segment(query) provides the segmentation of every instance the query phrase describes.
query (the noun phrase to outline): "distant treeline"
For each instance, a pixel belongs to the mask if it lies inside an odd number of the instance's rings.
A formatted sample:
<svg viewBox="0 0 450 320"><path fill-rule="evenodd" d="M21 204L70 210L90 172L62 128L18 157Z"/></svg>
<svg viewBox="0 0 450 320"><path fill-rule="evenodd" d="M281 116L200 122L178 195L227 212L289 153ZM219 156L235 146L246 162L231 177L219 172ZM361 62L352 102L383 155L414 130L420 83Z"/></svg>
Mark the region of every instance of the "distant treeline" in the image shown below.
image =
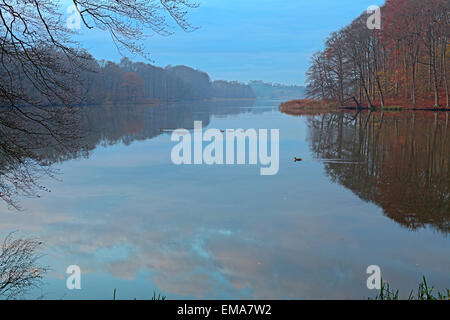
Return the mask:
<svg viewBox="0 0 450 320"><path fill-rule="evenodd" d="M170 66L163 68L141 62L133 62L123 57L119 64L109 61L97 61L93 60L88 71L83 73L83 104L92 104L126 102L176 101L187 100L202 100L216 98L232 99L241 98L256 98L250 86L239 82L212 81L207 73L184 66Z"/></svg>
<svg viewBox="0 0 450 320"><path fill-rule="evenodd" d="M388 103L399 103L414 106L418 105L441 106L449 107L449 83L450 55L449 42L450 24L449 14L450 0L388 0L381 9L381 29L371 30L368 25L372 18L369 14L364 13L346 27L332 34L326 41L324 50L317 53L312 57L311 66L308 72L308 95L313 98L334 101L344 104L349 100L361 105L376 106L384 106Z"/></svg>
<svg viewBox="0 0 450 320"><path fill-rule="evenodd" d="M250 81L249 84L253 91L256 96L260 98L281 99L298 99L303 98L305 94L306 88L302 86L289 85L285 85L274 83L266 83L262 81Z"/></svg>

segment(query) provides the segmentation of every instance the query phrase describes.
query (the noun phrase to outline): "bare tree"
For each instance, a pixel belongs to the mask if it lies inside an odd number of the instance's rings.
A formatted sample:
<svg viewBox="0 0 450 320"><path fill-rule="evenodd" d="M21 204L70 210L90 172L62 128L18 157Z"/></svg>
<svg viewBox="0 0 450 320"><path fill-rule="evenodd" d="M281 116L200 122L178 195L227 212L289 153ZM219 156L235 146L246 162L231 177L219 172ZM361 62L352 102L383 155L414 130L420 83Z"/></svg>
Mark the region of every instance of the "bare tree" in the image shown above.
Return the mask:
<svg viewBox="0 0 450 320"><path fill-rule="evenodd" d="M0 247L0 298L8 300L11 299L19 298L33 288L39 287L43 277L49 271L48 267L40 266L38 260L42 257L38 252L43 243L34 239L14 239L13 234L9 234L5 239L3 243Z"/></svg>
<svg viewBox="0 0 450 320"><path fill-rule="evenodd" d="M351 24L330 36L325 43L325 48L321 54L313 57L312 65L307 74L308 91L313 97L324 96L339 103L352 99L358 106L367 104L372 110L379 104L382 108L387 103L397 104L402 99L399 92L404 91L404 103L416 105L428 103L433 99L435 108L440 108L442 99L445 95L446 107L449 103L448 70L448 36L450 31L448 15L450 2L446 0L387 0L382 8L383 26L381 30L368 30L367 25L368 14L366 12L355 18Z"/></svg>
<svg viewBox="0 0 450 320"><path fill-rule="evenodd" d="M173 33L167 21L165 14L168 14L179 27L186 31L192 31L196 29L186 20L187 10L198 7L198 3L193 3L188 0L118 0L114 1L104 0L97 1L89 0L73 0L73 3L77 9L85 26L90 29L97 27L108 32L120 50L124 48L130 51L145 54L142 43L152 32L162 35L169 35Z"/></svg>
<svg viewBox="0 0 450 320"><path fill-rule="evenodd" d="M70 153L80 149L78 142L81 133L78 129L77 106L83 99L83 71L95 71L92 57L71 39L74 32L67 25L64 13L57 0L0 0L0 197L10 205L17 206L12 199L13 195L18 193L30 195L40 188L35 182L34 175L49 170L40 158L38 150L44 147L61 148ZM195 30L186 19L188 10L199 5L185 0L73 0L73 4L85 28L89 30L96 28L108 32L118 49L146 56L143 44L145 39L153 33L168 35L172 33L170 20L187 32Z"/></svg>

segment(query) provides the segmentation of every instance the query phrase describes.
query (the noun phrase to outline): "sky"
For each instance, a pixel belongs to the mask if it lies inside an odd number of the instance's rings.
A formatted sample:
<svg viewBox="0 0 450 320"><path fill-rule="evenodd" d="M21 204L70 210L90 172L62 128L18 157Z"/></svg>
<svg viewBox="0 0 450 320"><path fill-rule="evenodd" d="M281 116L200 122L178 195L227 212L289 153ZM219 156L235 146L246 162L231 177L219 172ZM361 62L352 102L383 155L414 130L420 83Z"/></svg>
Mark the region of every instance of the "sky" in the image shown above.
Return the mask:
<svg viewBox="0 0 450 320"><path fill-rule="evenodd" d="M237 80L245 83L251 80L262 80L268 82L303 85L310 58L313 53L321 49L326 38L331 32L339 30L372 5L380 5L385 1L379 0L200 0L200 7L191 11L189 15L189 22L198 29L193 32L186 32L173 26L174 34L167 37L154 35L144 42L153 64L164 67L168 65L185 65L208 72L213 80ZM101 32L82 30L81 44L91 52L95 58L116 61L120 61L121 55L113 45L108 35ZM143 61L142 57L131 57L135 61Z"/></svg>

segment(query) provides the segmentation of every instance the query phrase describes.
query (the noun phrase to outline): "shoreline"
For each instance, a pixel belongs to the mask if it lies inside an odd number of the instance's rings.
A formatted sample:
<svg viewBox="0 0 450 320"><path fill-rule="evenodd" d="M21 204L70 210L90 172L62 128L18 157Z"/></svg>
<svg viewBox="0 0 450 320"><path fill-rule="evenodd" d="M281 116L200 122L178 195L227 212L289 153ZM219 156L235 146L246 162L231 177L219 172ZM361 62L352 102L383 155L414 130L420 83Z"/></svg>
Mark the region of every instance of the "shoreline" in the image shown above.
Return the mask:
<svg viewBox="0 0 450 320"><path fill-rule="evenodd" d="M298 111L315 111L344 110L367 111L375 111L398 112L406 111L413 112L419 111L444 112L450 112L450 108L442 107L444 108L428 107L414 107L392 106L378 107L372 108L368 107L348 106L337 106L340 104L335 102L329 101L325 101L310 99L296 99L281 103L279 107L281 111L286 113Z"/></svg>

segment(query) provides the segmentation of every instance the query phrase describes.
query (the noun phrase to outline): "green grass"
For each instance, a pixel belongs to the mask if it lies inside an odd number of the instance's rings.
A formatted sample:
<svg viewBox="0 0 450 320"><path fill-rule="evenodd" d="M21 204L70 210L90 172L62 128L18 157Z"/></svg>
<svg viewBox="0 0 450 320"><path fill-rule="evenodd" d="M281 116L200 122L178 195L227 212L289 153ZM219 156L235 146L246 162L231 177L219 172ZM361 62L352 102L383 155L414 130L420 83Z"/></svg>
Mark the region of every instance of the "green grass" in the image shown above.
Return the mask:
<svg viewBox="0 0 450 320"><path fill-rule="evenodd" d="M409 295L408 300L450 300L450 289L446 289L446 293L442 293L435 290L434 286L429 286L424 275L416 293L412 289ZM376 295L375 300L400 300L399 295L399 290L392 289L389 283L385 283L382 281L380 292Z"/></svg>
<svg viewBox="0 0 450 320"><path fill-rule="evenodd" d="M162 295L159 293L158 292L158 296L155 290L153 293L153 296L151 300L166 300L166 296Z"/></svg>
<svg viewBox="0 0 450 320"><path fill-rule="evenodd" d="M151 300L166 300L167 297L166 296L161 294L162 293L158 293L155 291L153 291L153 298L152 296ZM116 300L116 287L113 292L113 300ZM133 299L136 300L136 299L137 298Z"/></svg>
<svg viewBox="0 0 450 320"><path fill-rule="evenodd" d="M399 106L384 106L386 107L382 107L381 110L386 111L402 111L403 109L403 107Z"/></svg>

